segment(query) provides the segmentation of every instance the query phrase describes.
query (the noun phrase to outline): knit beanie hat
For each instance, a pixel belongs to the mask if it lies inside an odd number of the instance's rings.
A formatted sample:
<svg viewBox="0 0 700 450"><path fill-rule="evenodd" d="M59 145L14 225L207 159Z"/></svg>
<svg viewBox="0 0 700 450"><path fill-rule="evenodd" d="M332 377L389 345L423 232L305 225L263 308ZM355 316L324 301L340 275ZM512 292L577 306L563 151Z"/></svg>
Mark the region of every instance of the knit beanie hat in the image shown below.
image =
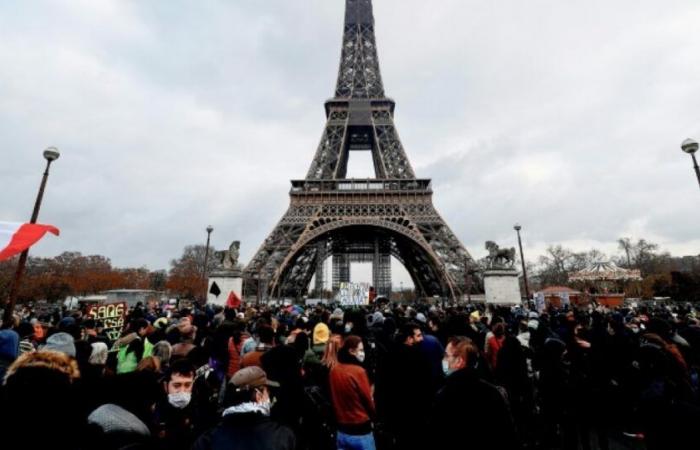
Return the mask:
<svg viewBox="0 0 700 450"><path fill-rule="evenodd" d="M328 342L330 335L330 331L328 327L325 323L319 323L314 327L313 334L313 345L324 344Z"/></svg>
<svg viewBox="0 0 700 450"><path fill-rule="evenodd" d="M331 320L342 320L344 315L342 309L338 308L336 308L332 313L330 317Z"/></svg>
<svg viewBox="0 0 700 450"><path fill-rule="evenodd" d="M64 332L59 332L52 335L47 339L46 344L41 350L51 350L61 352L67 354L68 356L75 357L76 355L76 350L74 342L74 338L69 334Z"/></svg>
<svg viewBox="0 0 700 450"><path fill-rule="evenodd" d="M150 432L147 426L136 416L127 410L115 404L104 404L93 411L88 417L88 423L92 425L97 425L104 434L114 434L118 433L146 437L150 436Z"/></svg>

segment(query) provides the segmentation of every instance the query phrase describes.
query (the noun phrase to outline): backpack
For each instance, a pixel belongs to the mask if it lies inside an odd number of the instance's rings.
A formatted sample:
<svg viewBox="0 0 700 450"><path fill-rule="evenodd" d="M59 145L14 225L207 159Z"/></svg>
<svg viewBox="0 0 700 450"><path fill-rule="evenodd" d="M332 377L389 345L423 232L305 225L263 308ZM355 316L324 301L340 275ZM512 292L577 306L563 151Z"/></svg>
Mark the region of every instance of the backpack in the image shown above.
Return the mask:
<svg viewBox="0 0 700 450"><path fill-rule="evenodd" d="M308 433L309 447L314 450L334 450L336 447L336 429L334 419L335 415L330 401L324 394L321 388L317 386L309 386L304 388L305 406L302 426Z"/></svg>

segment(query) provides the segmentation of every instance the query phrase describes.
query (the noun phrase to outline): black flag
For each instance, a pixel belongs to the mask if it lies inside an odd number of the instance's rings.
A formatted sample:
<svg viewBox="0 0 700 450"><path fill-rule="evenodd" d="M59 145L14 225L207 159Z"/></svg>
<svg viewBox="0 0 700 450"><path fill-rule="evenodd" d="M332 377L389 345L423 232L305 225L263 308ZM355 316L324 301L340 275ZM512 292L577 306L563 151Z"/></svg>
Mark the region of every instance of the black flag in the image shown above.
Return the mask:
<svg viewBox="0 0 700 450"><path fill-rule="evenodd" d="M221 294L221 291L216 282L213 282L211 287L209 291L209 293L213 294L216 298L217 297Z"/></svg>

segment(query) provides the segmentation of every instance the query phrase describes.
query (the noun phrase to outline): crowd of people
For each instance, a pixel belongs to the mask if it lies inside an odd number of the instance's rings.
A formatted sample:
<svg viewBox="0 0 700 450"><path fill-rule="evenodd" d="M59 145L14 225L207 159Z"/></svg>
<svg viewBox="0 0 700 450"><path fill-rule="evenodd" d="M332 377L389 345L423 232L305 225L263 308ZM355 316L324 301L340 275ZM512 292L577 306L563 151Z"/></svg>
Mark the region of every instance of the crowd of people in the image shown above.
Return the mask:
<svg viewBox="0 0 700 450"><path fill-rule="evenodd" d="M614 310L594 306L537 312L524 307L497 308L474 305L436 306L381 303L356 308L245 305L236 309L196 305L183 309L138 305L130 311L120 338L110 341L101 324L79 310L58 309L41 315L27 306L0 330L0 420L6 433L3 448L38 448L45 445L69 449L298 449L302 450L353 449L408 450L430 448L578 449L610 448L611 439L626 439L645 449L700 448L693 426L699 419L700 322L692 305L618 308Z"/></svg>

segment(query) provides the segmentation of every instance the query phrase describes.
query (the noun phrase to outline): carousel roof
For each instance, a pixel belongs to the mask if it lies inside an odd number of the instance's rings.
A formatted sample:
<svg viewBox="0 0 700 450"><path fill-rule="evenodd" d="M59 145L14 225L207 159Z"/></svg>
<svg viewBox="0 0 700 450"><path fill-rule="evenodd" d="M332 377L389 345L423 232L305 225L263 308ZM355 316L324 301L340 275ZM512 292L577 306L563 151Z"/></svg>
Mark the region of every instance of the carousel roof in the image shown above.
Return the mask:
<svg viewBox="0 0 700 450"><path fill-rule="evenodd" d="M566 286L551 286L541 290L536 293L537 294L541 293L545 295L557 295L567 293L576 295L581 294L581 292Z"/></svg>
<svg viewBox="0 0 700 450"><path fill-rule="evenodd" d="M569 276L569 281L589 281L642 280L640 270L632 269L632 270L621 268L611 261L599 261L594 263L582 270L574 273Z"/></svg>

